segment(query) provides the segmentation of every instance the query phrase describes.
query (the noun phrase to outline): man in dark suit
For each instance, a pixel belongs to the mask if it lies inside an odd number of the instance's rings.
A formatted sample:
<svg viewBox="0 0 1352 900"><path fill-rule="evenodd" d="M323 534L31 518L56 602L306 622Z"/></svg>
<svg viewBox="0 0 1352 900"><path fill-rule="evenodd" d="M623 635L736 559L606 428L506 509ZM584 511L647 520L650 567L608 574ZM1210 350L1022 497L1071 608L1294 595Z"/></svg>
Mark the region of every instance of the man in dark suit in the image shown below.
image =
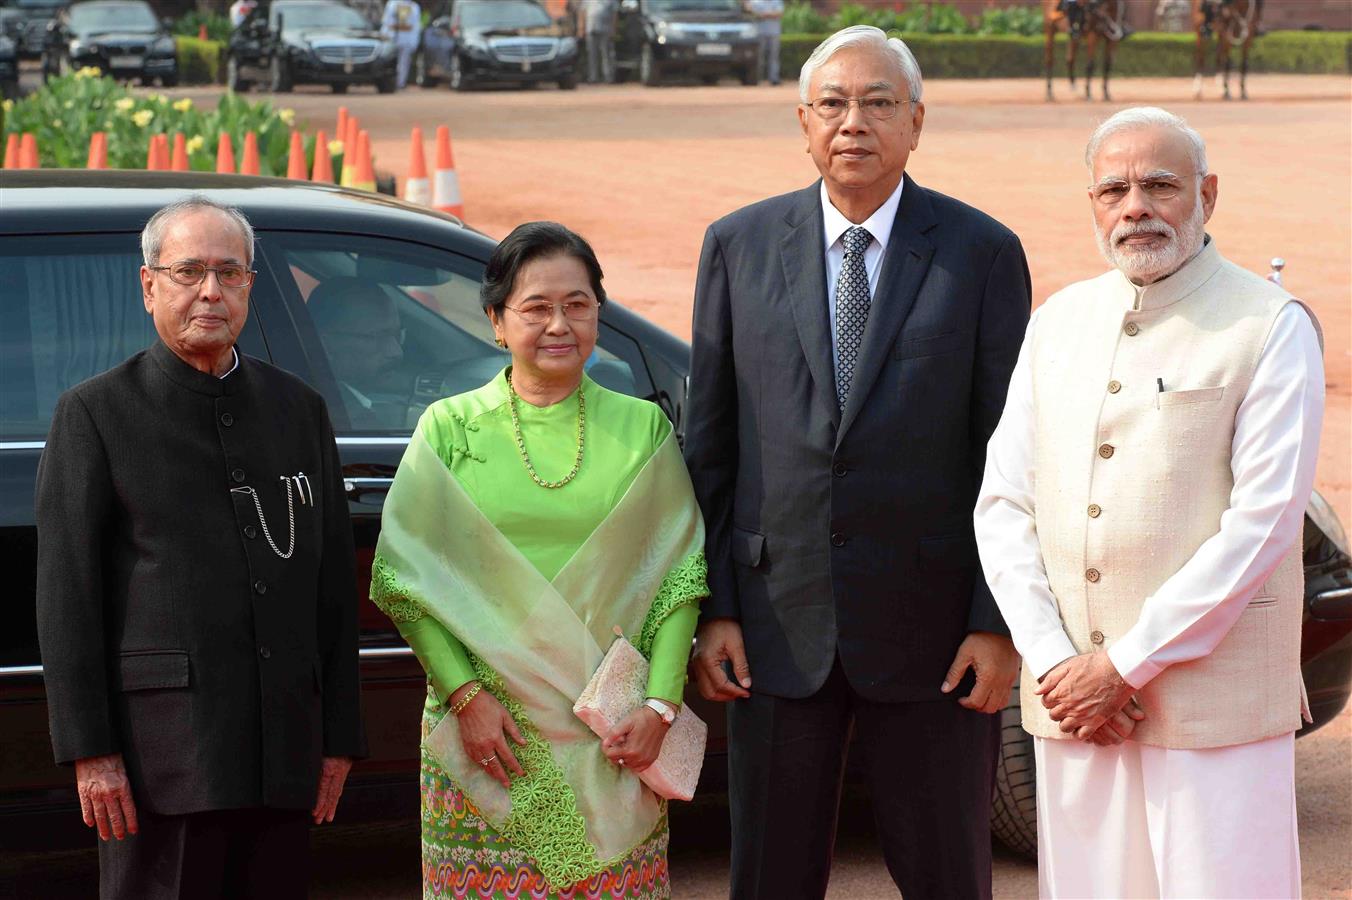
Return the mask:
<svg viewBox="0 0 1352 900"><path fill-rule="evenodd" d="M988 439L997 423L1029 313L1031 283L1018 237L984 214L918 184L903 173L925 120L919 68L904 44L871 27L854 27L833 35L813 53L800 80L799 120L822 180L806 189L753 204L711 225L706 234L696 289L686 458L706 520L711 598L704 603L693 668L704 697L731 702L729 717L730 798L733 823L732 894L736 898L815 898L826 891L844 761L850 736L863 753L878 833L890 872L906 898L990 896L989 813L998 736L996 712L1006 704L1019 662L979 568L971 522Z"/></svg>
<svg viewBox="0 0 1352 900"><path fill-rule="evenodd" d="M106 898L304 897L308 878L309 821L331 821L352 759L366 752L358 701L355 555L335 443L322 399L297 378L235 351L247 315L254 234L243 214L201 198L189 198L158 211L142 232L144 302L161 340L115 368L65 392L57 405L37 477L38 625L56 760L74 766L84 820L100 833L100 895Z"/></svg>

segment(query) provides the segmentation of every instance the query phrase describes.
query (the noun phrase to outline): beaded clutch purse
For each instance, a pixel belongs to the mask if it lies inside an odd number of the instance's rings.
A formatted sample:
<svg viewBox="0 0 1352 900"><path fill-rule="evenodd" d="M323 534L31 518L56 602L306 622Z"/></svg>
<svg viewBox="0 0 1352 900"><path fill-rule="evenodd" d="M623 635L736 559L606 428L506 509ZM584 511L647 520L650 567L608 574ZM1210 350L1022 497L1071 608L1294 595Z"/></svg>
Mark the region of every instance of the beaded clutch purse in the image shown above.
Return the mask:
<svg viewBox="0 0 1352 900"><path fill-rule="evenodd" d="M644 702L650 663L621 635L612 643L595 673L573 707L573 711L597 736L604 737L612 727ZM658 759L645 771L636 773L641 780L658 795L668 799L691 800L694 794L703 762L708 729L706 724L684 704L667 732Z"/></svg>

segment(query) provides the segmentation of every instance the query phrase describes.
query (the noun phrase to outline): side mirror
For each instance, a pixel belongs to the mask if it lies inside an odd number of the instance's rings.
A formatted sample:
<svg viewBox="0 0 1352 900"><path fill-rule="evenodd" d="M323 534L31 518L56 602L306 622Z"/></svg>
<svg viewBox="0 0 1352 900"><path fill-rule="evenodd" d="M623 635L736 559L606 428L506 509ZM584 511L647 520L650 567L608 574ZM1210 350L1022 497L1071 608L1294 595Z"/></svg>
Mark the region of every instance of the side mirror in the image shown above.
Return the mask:
<svg viewBox="0 0 1352 900"><path fill-rule="evenodd" d="M639 6L638 0L622 0L620 7L623 12L630 13L635 12Z"/></svg>
<svg viewBox="0 0 1352 900"><path fill-rule="evenodd" d="M160 20L161 27L167 32L172 33L174 26L174 20L168 17L162 17Z"/></svg>

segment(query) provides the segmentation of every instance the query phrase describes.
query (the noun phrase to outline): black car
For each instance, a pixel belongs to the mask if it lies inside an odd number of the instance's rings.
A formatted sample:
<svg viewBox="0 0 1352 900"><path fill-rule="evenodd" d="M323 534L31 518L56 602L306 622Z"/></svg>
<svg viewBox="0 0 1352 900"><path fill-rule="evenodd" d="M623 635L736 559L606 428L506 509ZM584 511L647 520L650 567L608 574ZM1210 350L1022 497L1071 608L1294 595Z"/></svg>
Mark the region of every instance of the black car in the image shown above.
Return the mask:
<svg viewBox="0 0 1352 900"><path fill-rule="evenodd" d="M532 0L459 0L432 20L422 34L422 43L414 60L414 81L424 87L444 80L454 90L467 90L484 83L537 84L541 82L556 82L560 89L574 89L577 84L578 46L576 38L563 32L540 5Z"/></svg>
<svg viewBox="0 0 1352 900"><path fill-rule="evenodd" d="M343 798L342 820L416 815L420 709L425 695L425 674L386 616L365 599L385 495L420 411L433 401L486 383L507 362L479 305L479 284L494 242L450 217L380 195L315 184L227 175L126 171L0 170L0 340L0 549L8 560L0 648L0 847L34 849L89 839L80 824L70 772L53 764L35 620L36 537L33 510L35 476L56 399L68 387L113 366L156 339L139 297L139 231L154 210L196 189L243 209L259 234L250 315L238 342L244 351L296 373L326 397L337 437L359 561L361 679L371 757L355 766ZM1340 713L1352 689L1352 565L1342 527L1317 496L1306 514L1306 609L1301 660L1317 727ZM672 421L679 439L685 431L689 345L611 300L603 307L597 349L587 371L600 384L656 403ZM306 301L328 279L361 277L393 300L400 316L398 348L343 344L311 318ZM1015 847L1036 846L1031 744L1018 725L1017 691L1008 711L994 812L996 832ZM711 727L701 791L720 790L726 774L724 713L690 689L686 699Z"/></svg>
<svg viewBox="0 0 1352 900"><path fill-rule="evenodd" d="M397 89L396 46L380 34L366 17L353 8L335 0L275 0L269 5L260 4L231 35L227 53L227 87L242 92L258 82L273 92L290 92L296 83L328 84L334 93L344 93L352 85L373 85L381 93L392 93Z"/></svg>
<svg viewBox="0 0 1352 900"><path fill-rule="evenodd" d="M4 31L0 29L0 99L10 99L18 96L18 72L19 60L16 40Z"/></svg>
<svg viewBox="0 0 1352 900"><path fill-rule="evenodd" d="M7 0L2 11L6 14L3 19L5 31L14 39L21 59L38 59L42 56L46 43L49 26L69 0Z"/></svg>
<svg viewBox="0 0 1352 900"><path fill-rule="evenodd" d="M694 76L712 84L724 76L734 76L747 86L759 83L760 53L757 21L743 10L740 0L624 0L620 7L617 29L616 61L618 70L636 73L643 85L656 85L674 76Z"/></svg>
<svg viewBox="0 0 1352 900"><path fill-rule="evenodd" d="M178 72L176 44L167 24L158 20L150 6L143 0L93 0L71 5L50 24L42 58L44 79L63 75L87 66L97 67L105 74L118 78L138 78L143 85L155 81L168 88L178 83Z"/></svg>

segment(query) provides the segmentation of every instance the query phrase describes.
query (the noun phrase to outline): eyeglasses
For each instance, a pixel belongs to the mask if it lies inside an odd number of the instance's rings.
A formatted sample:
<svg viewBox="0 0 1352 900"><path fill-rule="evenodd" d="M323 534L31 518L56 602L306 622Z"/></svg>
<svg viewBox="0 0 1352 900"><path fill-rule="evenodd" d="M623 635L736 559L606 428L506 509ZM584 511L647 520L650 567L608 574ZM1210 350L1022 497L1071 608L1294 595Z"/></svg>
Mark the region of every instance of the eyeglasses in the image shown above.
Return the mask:
<svg viewBox="0 0 1352 900"><path fill-rule="evenodd" d="M575 300L560 304L555 304L541 301L527 303L519 307L503 305L514 312L526 323L532 325L541 325L547 323L553 316L555 310L560 308L567 319L574 321L587 321L595 318L599 309L599 304L592 301Z"/></svg>
<svg viewBox="0 0 1352 900"><path fill-rule="evenodd" d="M1153 177L1138 181L1112 180L1098 183L1089 188L1092 199L1096 204L1107 207L1115 206L1124 201L1127 197L1133 184L1139 187L1151 201L1158 202L1168 201L1176 198L1183 191L1183 180L1195 177L1191 175L1173 176L1175 175Z"/></svg>
<svg viewBox="0 0 1352 900"><path fill-rule="evenodd" d="M902 104L913 102L909 100L899 100L891 97L871 96L858 98L850 97L824 97L813 100L807 103L822 120L831 121L843 117L852 103L857 104L866 117L875 120L886 120L894 117Z"/></svg>
<svg viewBox="0 0 1352 900"><path fill-rule="evenodd" d="M215 272L220 285L224 287L243 287L251 284L256 273L239 264L227 264L219 266L208 266L197 262L182 261L166 266L151 266L152 271L167 271L174 282L187 286L199 285L205 278L208 271Z"/></svg>

